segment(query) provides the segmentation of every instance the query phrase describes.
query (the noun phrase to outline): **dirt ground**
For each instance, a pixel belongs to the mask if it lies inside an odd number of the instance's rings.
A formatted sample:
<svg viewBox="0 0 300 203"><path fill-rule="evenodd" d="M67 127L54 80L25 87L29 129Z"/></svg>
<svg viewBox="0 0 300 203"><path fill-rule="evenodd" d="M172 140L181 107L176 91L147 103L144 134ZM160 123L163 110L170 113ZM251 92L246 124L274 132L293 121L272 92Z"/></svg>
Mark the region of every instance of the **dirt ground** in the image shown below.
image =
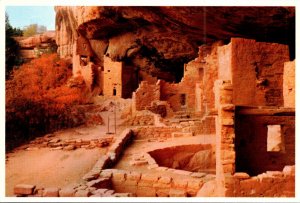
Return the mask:
<svg viewBox="0 0 300 203"><path fill-rule="evenodd" d="M88 149L80 148L73 151L54 150L49 148L35 148L31 143L30 147L32 150L26 150L24 149L30 145L24 145L7 154L6 155L6 169L5 173L6 177L6 191L5 189L6 196L13 196L13 189L16 184L22 183L35 185L38 187L63 187L77 183L80 183L83 176L92 169L94 165L101 156L105 154L108 148L100 148ZM54 133L54 138L58 138L63 140L72 139L96 139L107 136L107 125L106 124L90 127L81 127L63 130ZM109 114L112 119L113 113L108 111L100 113L105 122ZM114 132L114 122L110 122L110 132ZM117 137L124 127L117 127ZM123 121L118 117L121 115L117 115L117 125Z"/></svg>
<svg viewBox="0 0 300 203"><path fill-rule="evenodd" d="M13 196L13 187L17 184L23 183L36 185L38 187L63 187L81 181L81 177L90 170L105 150L97 149L88 150L84 149L77 149L74 151L63 151L59 150L53 151L47 148L36 149L38 150L29 151L21 150L8 154L8 158L6 164L6 196Z"/></svg>

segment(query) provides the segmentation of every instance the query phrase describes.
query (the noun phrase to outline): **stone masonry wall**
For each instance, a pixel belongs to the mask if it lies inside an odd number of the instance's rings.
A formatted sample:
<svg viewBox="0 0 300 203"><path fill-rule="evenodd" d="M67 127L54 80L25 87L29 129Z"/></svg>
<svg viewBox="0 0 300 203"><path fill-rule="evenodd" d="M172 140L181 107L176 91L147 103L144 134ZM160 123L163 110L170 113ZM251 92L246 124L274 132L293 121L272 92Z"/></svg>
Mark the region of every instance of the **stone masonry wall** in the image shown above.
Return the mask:
<svg viewBox="0 0 300 203"><path fill-rule="evenodd" d="M288 107L295 108L295 60L293 61L284 63L283 83L283 91L284 107Z"/></svg>
<svg viewBox="0 0 300 203"><path fill-rule="evenodd" d="M269 106L283 106L283 98L282 87L284 62L289 61L289 51L287 45L272 43L257 42L253 40L236 38L232 38L230 44L220 49L218 53L219 55L219 64L223 64L219 68L219 76L226 77L220 79L231 80L234 89L233 96L233 103L236 105ZM230 76L226 72L233 72Z"/></svg>
<svg viewBox="0 0 300 203"><path fill-rule="evenodd" d="M295 197L295 165L291 166L285 166L283 170L279 171L267 171L257 176L250 177L247 173L236 173L232 176L228 176L226 179L226 184L227 188L226 195L228 197Z"/></svg>
<svg viewBox="0 0 300 203"><path fill-rule="evenodd" d="M123 92L122 85L122 78L123 66L122 62L116 62L112 61L109 57L104 56L104 75L103 94L106 96L113 96L122 97L122 90ZM115 90L115 96L114 93L114 88Z"/></svg>
<svg viewBox="0 0 300 203"><path fill-rule="evenodd" d="M180 197L195 196L198 190L202 187L203 183L202 178L194 177L192 172L183 171L186 178L173 178L167 175L160 175L156 173L144 173L133 171L122 170L114 169L106 169L101 172L100 177L108 177L112 178L112 184L114 189L119 193L131 193L139 197ZM165 167L157 167L157 169L163 170L167 171L168 169L171 173L181 170L169 169Z"/></svg>
<svg viewBox="0 0 300 203"><path fill-rule="evenodd" d="M202 59L200 58L197 60L203 60L203 79L202 84L203 94L201 102L203 106L203 112L208 113L214 109L215 109L214 93L212 90L214 86L214 82L218 79L218 48L224 43L220 42L215 42L217 43L212 44L210 49L212 50ZM201 49L199 49L200 53Z"/></svg>
<svg viewBox="0 0 300 203"><path fill-rule="evenodd" d="M172 138L174 133L180 133L181 131L181 129L180 128L172 127L153 127L147 126L149 127L141 127L134 130L135 139L163 139ZM177 136L183 136L181 134Z"/></svg>
<svg viewBox="0 0 300 203"><path fill-rule="evenodd" d="M216 171L217 195L224 196L226 191L225 182L225 176L229 174L233 174L235 171L235 156L234 141L235 137L234 126L234 113L235 107L232 103L232 97L233 93L232 91L233 87L230 81L217 80L215 83L214 89L216 97L215 105L218 110L218 115L216 121Z"/></svg>
<svg viewBox="0 0 300 203"><path fill-rule="evenodd" d="M184 70L184 76L182 79L180 83L170 83L162 81L161 84L161 95L160 99L168 102L173 110L174 111L179 111L183 109L194 110L196 109L196 83L202 80L203 74L202 64L194 60L185 65ZM184 105L182 102L182 97L186 97L184 99Z"/></svg>
<svg viewBox="0 0 300 203"><path fill-rule="evenodd" d="M150 84L146 81L142 81L140 84L138 89L133 93L132 100L132 110L134 114L135 112L136 111L145 110L150 107L151 107L151 103L154 101L159 101L160 99L160 81L159 81L155 84Z"/></svg>

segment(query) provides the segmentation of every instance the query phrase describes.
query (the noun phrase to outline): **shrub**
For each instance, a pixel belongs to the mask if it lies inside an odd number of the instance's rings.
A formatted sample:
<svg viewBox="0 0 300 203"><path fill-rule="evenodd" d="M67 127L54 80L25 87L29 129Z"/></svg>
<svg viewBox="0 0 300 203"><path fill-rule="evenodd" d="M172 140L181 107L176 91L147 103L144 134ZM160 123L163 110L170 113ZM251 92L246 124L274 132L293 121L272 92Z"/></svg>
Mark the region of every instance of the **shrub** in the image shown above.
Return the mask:
<svg viewBox="0 0 300 203"><path fill-rule="evenodd" d="M83 79L81 76L72 79L72 85L69 84L72 74L72 66L68 61L61 59L55 54L46 54L23 65L20 68L13 70L10 80L6 81L6 148L9 150L18 145L35 137L58 129L71 127L85 123L85 116L83 111L76 108L76 105L84 104L89 102L89 95Z"/></svg>

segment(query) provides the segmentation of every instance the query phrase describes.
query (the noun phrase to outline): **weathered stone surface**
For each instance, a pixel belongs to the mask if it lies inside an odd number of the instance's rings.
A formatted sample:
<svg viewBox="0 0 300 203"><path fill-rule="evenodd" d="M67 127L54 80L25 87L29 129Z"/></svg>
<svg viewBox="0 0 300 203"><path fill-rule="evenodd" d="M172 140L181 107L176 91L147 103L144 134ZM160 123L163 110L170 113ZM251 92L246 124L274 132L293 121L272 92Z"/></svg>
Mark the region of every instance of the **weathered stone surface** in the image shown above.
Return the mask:
<svg viewBox="0 0 300 203"><path fill-rule="evenodd" d="M234 177L240 179L246 179L251 177L246 173L240 172L236 173L235 172Z"/></svg>
<svg viewBox="0 0 300 203"><path fill-rule="evenodd" d="M14 194L21 195L29 195L33 194L33 192L36 186L35 185L21 184L17 184L19 185L15 185L14 190Z"/></svg>
<svg viewBox="0 0 300 203"><path fill-rule="evenodd" d="M163 176L164 177L160 177L160 180L159 178L158 183L169 184L171 183L172 179L173 178L169 177Z"/></svg>
<svg viewBox="0 0 300 203"><path fill-rule="evenodd" d="M283 173L290 175L295 175L295 165L291 166L285 166L283 170Z"/></svg>
<svg viewBox="0 0 300 203"><path fill-rule="evenodd" d="M134 196L130 193L114 193L113 196L118 197L131 197Z"/></svg>
<svg viewBox="0 0 300 203"><path fill-rule="evenodd" d="M85 175L84 175L82 179L88 181L93 180L98 178L100 174L97 172L90 171L90 172Z"/></svg>
<svg viewBox="0 0 300 203"><path fill-rule="evenodd" d="M111 182L109 178L98 178L100 179L92 180L85 184L89 187L102 188L110 188L111 186Z"/></svg>
<svg viewBox="0 0 300 203"><path fill-rule="evenodd" d="M186 188L188 183L188 180L186 179L180 179L176 178L178 179L173 179L172 182L172 186L176 188Z"/></svg>
<svg viewBox="0 0 300 203"><path fill-rule="evenodd" d="M295 108L295 60L293 61L284 63L283 80L283 92L284 106L286 107Z"/></svg>
<svg viewBox="0 0 300 203"><path fill-rule="evenodd" d="M185 190L171 189L170 188L169 195L171 197L186 197L187 196L187 192Z"/></svg>
<svg viewBox="0 0 300 203"><path fill-rule="evenodd" d="M70 151L71 151L77 148L73 145L69 145L65 147L64 146L63 150Z"/></svg>
<svg viewBox="0 0 300 203"><path fill-rule="evenodd" d="M45 188L43 192L43 197L58 197L59 195L59 188L54 188L55 187L51 188Z"/></svg>
<svg viewBox="0 0 300 203"><path fill-rule="evenodd" d="M62 188L59 192L59 197L73 197L75 194L75 190L72 188Z"/></svg>
<svg viewBox="0 0 300 203"><path fill-rule="evenodd" d="M87 197L91 195L90 191L86 190L77 190L75 194L75 197Z"/></svg>
<svg viewBox="0 0 300 203"><path fill-rule="evenodd" d="M204 183L200 190L198 191L196 196L199 197L211 197L215 196L216 187L216 183L213 179L212 181L207 181L209 182Z"/></svg>

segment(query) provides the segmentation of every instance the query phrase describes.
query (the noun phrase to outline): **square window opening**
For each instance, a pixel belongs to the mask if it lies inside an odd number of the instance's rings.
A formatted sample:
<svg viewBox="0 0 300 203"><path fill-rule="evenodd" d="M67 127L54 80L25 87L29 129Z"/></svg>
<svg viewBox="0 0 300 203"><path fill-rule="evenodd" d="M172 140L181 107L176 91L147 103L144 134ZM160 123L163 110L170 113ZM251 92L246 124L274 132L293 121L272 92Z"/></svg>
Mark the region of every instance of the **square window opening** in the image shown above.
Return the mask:
<svg viewBox="0 0 300 203"><path fill-rule="evenodd" d="M267 133L267 151L270 152L280 152L284 153L285 152L284 137L282 131L282 129L281 125L267 125L268 130Z"/></svg>

